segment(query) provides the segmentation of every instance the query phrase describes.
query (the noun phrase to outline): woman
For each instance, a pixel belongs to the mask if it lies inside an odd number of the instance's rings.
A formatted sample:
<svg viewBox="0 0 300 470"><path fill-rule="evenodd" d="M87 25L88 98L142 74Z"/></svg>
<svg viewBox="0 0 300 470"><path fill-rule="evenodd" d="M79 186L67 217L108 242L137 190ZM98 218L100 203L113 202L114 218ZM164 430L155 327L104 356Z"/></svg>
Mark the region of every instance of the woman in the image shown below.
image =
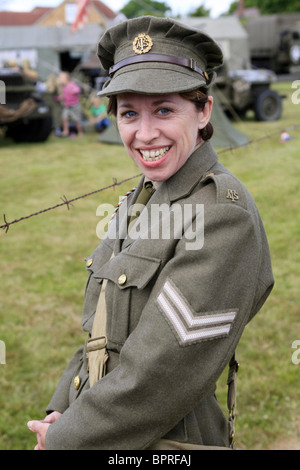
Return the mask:
<svg viewBox="0 0 300 470"><path fill-rule="evenodd" d="M212 132L210 121L212 99L207 93L214 76L213 70L222 63L222 51L210 37L167 18L141 17L121 24L107 31L100 40L98 54L103 66L111 75L100 95L110 97L110 111L116 114L119 131L129 155L145 174L137 187L120 206L103 241L87 260L89 274L83 311L83 328L88 334L88 341L72 358L48 406L45 422L29 422L29 428L38 434L38 449L141 449L199 448L203 445L225 448L230 445L228 423L215 398L215 384L232 357L245 326L261 307L272 289L273 281L268 245L261 220L253 200L243 185L220 164L209 142ZM143 196L148 193L148 203Z"/></svg>

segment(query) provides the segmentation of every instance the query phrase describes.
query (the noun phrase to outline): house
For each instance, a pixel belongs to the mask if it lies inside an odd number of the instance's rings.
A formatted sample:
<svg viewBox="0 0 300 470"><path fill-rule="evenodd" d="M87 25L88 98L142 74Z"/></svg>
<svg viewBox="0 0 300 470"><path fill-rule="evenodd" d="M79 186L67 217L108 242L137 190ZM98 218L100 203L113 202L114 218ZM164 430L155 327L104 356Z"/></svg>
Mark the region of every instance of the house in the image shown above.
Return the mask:
<svg viewBox="0 0 300 470"><path fill-rule="evenodd" d="M77 7L76 1L72 0L64 0L60 5L56 7L51 9L39 18L35 24L42 26L57 26L68 25L72 24L76 15ZM115 19L117 14L99 0L91 1L88 11L88 19L89 24L96 24L104 26L107 26L107 23Z"/></svg>
<svg viewBox="0 0 300 470"><path fill-rule="evenodd" d="M33 11L27 12L0 11L0 27L7 26L27 26L32 25L36 23L47 13L52 10L52 8L46 7L37 7L32 10Z"/></svg>
<svg viewBox="0 0 300 470"><path fill-rule="evenodd" d="M72 72L80 62L85 62L95 55L97 42L105 30L112 25L123 20L123 17L115 12L98 0L91 1L88 11L89 21L85 27L72 33L70 29L76 14L76 0L65 0L59 6L52 8L35 7L31 12L12 12L4 11L0 12L0 67L9 61L14 61L20 66L24 60L28 60L32 68L36 69L41 79L46 80L49 75L56 74L61 70Z"/></svg>
<svg viewBox="0 0 300 470"><path fill-rule="evenodd" d="M33 25L46 26L59 26L72 24L76 14L77 7L76 0L66 0L56 7L35 7L31 12L22 12L0 11L0 26L29 26ZM116 18L117 14L103 3L98 0L91 0L88 13L89 24L100 24L104 26L110 21L112 21Z"/></svg>

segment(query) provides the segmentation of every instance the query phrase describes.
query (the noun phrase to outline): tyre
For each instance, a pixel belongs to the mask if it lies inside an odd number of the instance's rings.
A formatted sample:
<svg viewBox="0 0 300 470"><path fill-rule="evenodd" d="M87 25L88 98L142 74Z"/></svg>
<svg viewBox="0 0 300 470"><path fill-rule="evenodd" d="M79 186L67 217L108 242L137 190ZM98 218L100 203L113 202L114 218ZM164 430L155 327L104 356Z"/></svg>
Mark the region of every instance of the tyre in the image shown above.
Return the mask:
<svg viewBox="0 0 300 470"><path fill-rule="evenodd" d="M50 134L52 130L52 119L50 115L42 119L25 120L18 121L9 127L6 133L6 136L11 138L14 142L18 143L27 142L42 142L46 141Z"/></svg>
<svg viewBox="0 0 300 470"><path fill-rule="evenodd" d="M254 110L257 121L273 121L277 120L281 117L282 109L282 101L280 95L276 92L269 89L265 89L258 95L254 104Z"/></svg>

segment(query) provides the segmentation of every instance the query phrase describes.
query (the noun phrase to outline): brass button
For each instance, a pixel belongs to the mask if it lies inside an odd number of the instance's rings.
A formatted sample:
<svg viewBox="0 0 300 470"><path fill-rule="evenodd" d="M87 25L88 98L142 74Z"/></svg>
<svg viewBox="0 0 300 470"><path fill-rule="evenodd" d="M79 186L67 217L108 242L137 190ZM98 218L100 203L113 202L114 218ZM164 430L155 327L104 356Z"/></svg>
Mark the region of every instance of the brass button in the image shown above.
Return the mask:
<svg viewBox="0 0 300 470"><path fill-rule="evenodd" d="M88 268L92 265L93 261L93 259L88 259L86 263L86 267L88 267Z"/></svg>
<svg viewBox="0 0 300 470"><path fill-rule="evenodd" d="M79 376L76 376L74 379L74 387L77 391L78 390L80 386L81 380Z"/></svg>
<svg viewBox="0 0 300 470"><path fill-rule="evenodd" d="M127 280L127 276L124 274L122 274L118 279L118 284L121 286L125 284Z"/></svg>

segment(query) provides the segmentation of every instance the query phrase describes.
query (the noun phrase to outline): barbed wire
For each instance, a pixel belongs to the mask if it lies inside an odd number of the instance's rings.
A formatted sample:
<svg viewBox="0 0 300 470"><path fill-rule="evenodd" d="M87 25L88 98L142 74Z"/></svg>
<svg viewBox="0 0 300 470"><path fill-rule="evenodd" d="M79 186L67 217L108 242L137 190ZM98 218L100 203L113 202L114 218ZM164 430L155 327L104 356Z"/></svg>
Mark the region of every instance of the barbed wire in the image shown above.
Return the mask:
<svg viewBox="0 0 300 470"><path fill-rule="evenodd" d="M0 226L0 229L2 229L7 233L11 225L15 224L33 217L58 208L66 205L69 211L71 206L73 206L73 202L90 196L108 189L113 188L122 184L129 181L142 176L142 172L141 174L135 175L119 181L113 178L113 183L109 185L74 198L69 200L64 194L61 198L62 202L50 207L41 210L26 216L21 217L12 221L7 221L5 212L3 215L4 224ZM292 125L282 130L273 132L257 138L249 140L247 143L240 145L227 147L218 151L218 154L222 154L226 152L233 151L240 148L246 147L252 144L274 136L280 134L285 131L293 130L299 127L299 125Z"/></svg>
<svg viewBox="0 0 300 470"><path fill-rule="evenodd" d="M82 199L100 192L108 189L113 188L133 179L143 176L140 174L134 176L118 181L114 177L112 184L93 191L77 197L68 200L64 194L61 198L62 202L55 205L23 217L21 217L10 222L6 221L6 214L3 214L4 224L0 226L0 229L3 229L7 233L11 225L12 225L30 218L61 207L67 205L68 210L71 208L69 207L74 205L72 203L80 199Z"/></svg>
<svg viewBox="0 0 300 470"><path fill-rule="evenodd" d="M293 130L299 127L299 125L295 124L279 131L278 130L260 137L249 140L246 144L244 144L236 146L227 147L224 149L220 150L217 152L219 155L226 152L234 150L239 148L246 147L254 143L256 143L265 139L273 137L279 134L279 136L282 132L286 132L292 130Z"/></svg>

